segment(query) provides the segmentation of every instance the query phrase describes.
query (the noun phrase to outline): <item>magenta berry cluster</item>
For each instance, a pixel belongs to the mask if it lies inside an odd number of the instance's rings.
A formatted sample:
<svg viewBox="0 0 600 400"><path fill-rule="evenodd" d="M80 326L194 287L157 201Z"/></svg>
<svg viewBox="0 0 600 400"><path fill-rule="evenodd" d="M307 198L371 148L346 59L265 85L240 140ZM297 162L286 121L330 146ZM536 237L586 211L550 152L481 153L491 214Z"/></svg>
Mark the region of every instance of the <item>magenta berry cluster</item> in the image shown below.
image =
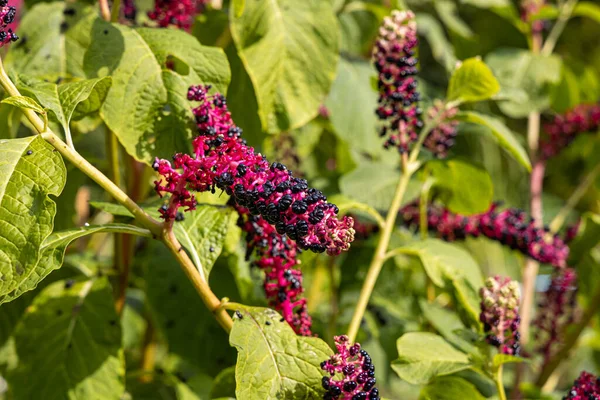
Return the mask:
<svg viewBox="0 0 600 400"><path fill-rule="evenodd" d="M0 47L15 41L18 40L18 36L8 27L14 20L16 15L16 8L8 5L8 0L0 0Z"/></svg>
<svg viewBox="0 0 600 400"><path fill-rule="evenodd" d="M518 283L507 277L494 276L487 279L484 285L480 290L481 304L480 320L483 324L487 342L491 345L498 348L501 353L511 355L518 355L520 350L519 333L519 326L520 320L518 307L520 299Z"/></svg>
<svg viewBox="0 0 600 400"><path fill-rule="evenodd" d="M418 104L420 96L417 90L417 82L415 76L417 72L417 59L414 55L418 43L415 16L411 11L394 11L391 16L385 18L374 47L372 58L378 73L379 104L376 112L379 118L385 122L380 132L381 137L387 137L386 147L397 146L400 152L408 151L410 143L414 142L418 136L418 131L423 125L420 116L422 112Z"/></svg>
<svg viewBox="0 0 600 400"><path fill-rule="evenodd" d="M347 336L343 335L334 337L337 353L333 355L330 359L321 363L321 368L331 375L323 377L322 381L322 385L326 392L323 399L328 400L380 400L379 391L375 386L376 382L375 375L375 368L369 355L358 343L350 344Z"/></svg>
<svg viewBox="0 0 600 400"><path fill-rule="evenodd" d="M273 225L278 233L296 241L301 249L336 255L349 248L354 238L353 219L349 217L337 218L338 207L327 202L324 194L317 189L309 188L306 180L295 177L283 164L276 162L270 164L266 158L249 146L240 138L242 131L233 122L222 94L208 95L209 86L191 86L188 92L188 100L201 102L199 106L193 109L198 129L198 136L193 139L194 155L176 154L171 161L156 159L153 166L162 178L154 183L158 194L171 193L170 204L159 209L164 220L174 220L180 207L186 207L186 211L196 207L196 199L190 191L214 191L218 188L229 194L238 206L245 207L253 215L261 215L269 224Z"/></svg>
<svg viewBox="0 0 600 400"><path fill-rule="evenodd" d="M430 120L438 120L440 121L427 136L423 144L423 146L438 158L446 158L448 151L454 144L459 122L453 119L456 115L458 111L457 107L446 109L442 101L437 100L432 107L428 109L427 113Z"/></svg>
<svg viewBox="0 0 600 400"><path fill-rule="evenodd" d="M548 159L558 154L562 149L566 147L581 133L597 131L600 127L600 104L581 104L568 111L564 114L555 116L552 122L544 124L544 130L547 136L541 143L541 155L543 159Z"/></svg>
<svg viewBox="0 0 600 400"><path fill-rule="evenodd" d="M261 216L251 215L246 208L236 207L240 215L239 225L246 234L247 250L246 258L249 259L254 252L254 265L258 267L265 272L264 290L270 305L280 312L296 333L305 336L312 336L311 328L312 320L307 311L306 299L302 297L303 290L302 283L302 272L297 268L300 262L296 257L300 251L295 242L288 239L285 235L281 235Z"/></svg>
<svg viewBox="0 0 600 400"><path fill-rule="evenodd" d="M543 356L545 361L548 361L554 354L557 348L561 343L561 338L564 333L564 329L575 321L576 311L577 307L576 303L577 291L577 277L575 271L570 268L564 268L555 272L548 289L543 295L538 305L539 309L543 311L538 314L534 323L537 328L535 335L536 343L538 344L537 349Z"/></svg>
<svg viewBox="0 0 600 400"><path fill-rule="evenodd" d="M489 210L484 213L466 216L454 213L437 204L429 204L427 210L427 218L428 228L435 231L439 237L447 241L452 241L469 237L486 236L522 253L539 262L550 264L556 267L565 267L569 252L569 248L560 236L551 234L548 227L538 228L534 220L522 210L514 208L499 210L499 203L493 203ZM418 226L420 214L419 203L415 201L402 208L400 213L406 225Z"/></svg>
<svg viewBox="0 0 600 400"><path fill-rule="evenodd" d="M121 11L124 19L128 20L129 21L135 22L137 15L137 8L134 0L122 0L121 7Z"/></svg>
<svg viewBox="0 0 600 400"><path fill-rule="evenodd" d="M583 371L580 375L575 381L573 387L569 391L567 395L563 397L563 400L600 400L600 379L592 374L587 372Z"/></svg>
<svg viewBox="0 0 600 400"><path fill-rule="evenodd" d="M194 21L195 16L200 12L202 12L209 0L155 0L154 9L148 12L149 18L157 22L160 27L166 27L170 25L189 31Z"/></svg>
<svg viewBox="0 0 600 400"><path fill-rule="evenodd" d="M539 33L543 31L545 24L543 20L538 20L532 21L532 17L540 12L540 11L546 4L546 0L522 0L520 5L521 13L521 20L531 24L531 28L533 33Z"/></svg>

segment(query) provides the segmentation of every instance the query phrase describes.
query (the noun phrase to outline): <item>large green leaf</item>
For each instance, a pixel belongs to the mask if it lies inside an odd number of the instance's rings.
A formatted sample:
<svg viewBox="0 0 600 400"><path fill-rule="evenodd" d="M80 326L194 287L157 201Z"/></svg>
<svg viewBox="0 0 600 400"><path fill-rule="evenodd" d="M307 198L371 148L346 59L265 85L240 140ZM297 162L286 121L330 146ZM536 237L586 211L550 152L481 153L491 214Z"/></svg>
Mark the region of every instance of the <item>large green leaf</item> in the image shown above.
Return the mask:
<svg viewBox="0 0 600 400"><path fill-rule="evenodd" d="M550 93L552 86L560 81L562 61L558 56L547 56L537 55L527 50L507 48L494 51L486 56L486 62L493 71L503 89L524 91L526 96L521 99L511 96L506 100L499 102L499 106L503 113L513 118L519 118L527 116L531 111L544 111L550 104Z"/></svg>
<svg viewBox="0 0 600 400"><path fill-rule="evenodd" d="M253 84L256 93L263 129L273 133L289 130L302 126L317 115L319 106L323 101L335 76L338 58L339 34L336 19L330 2L318 0L295 1L291 0L247 0L242 14L237 17L233 7L230 9L231 33L240 57Z"/></svg>
<svg viewBox="0 0 600 400"><path fill-rule="evenodd" d="M429 303L424 299L420 299L419 304L424 316L429 322L446 340L459 349L470 354L476 350L475 346L460 336L459 333L466 328L456 313L441 306L435 303Z"/></svg>
<svg viewBox="0 0 600 400"><path fill-rule="evenodd" d="M76 120L99 110L106 97L112 81L110 77L76 81L59 85L21 74L16 81L17 87L24 93L36 98L43 107L53 112L53 119L60 123L67 134L70 135L70 123L72 119Z"/></svg>
<svg viewBox="0 0 600 400"><path fill-rule="evenodd" d="M500 85L487 65L480 58L470 58L462 62L452 75L449 84L447 97L449 101L472 102L486 100L497 94L500 89Z"/></svg>
<svg viewBox="0 0 600 400"><path fill-rule="evenodd" d="M29 280L37 279L35 269L41 254L40 247L45 239L52 232L54 216L56 212L56 204L48 195L58 196L64 187L66 179L66 170L61 157L39 136L0 141L0 302L13 297L22 285L27 285Z"/></svg>
<svg viewBox="0 0 600 400"><path fill-rule="evenodd" d="M482 213L488 210L493 198L493 185L490 176L486 170L460 159L452 159L450 160L438 160L427 162L427 167L435 181L434 185L437 189L442 191L442 199L447 207L453 212L468 215Z"/></svg>
<svg viewBox="0 0 600 400"><path fill-rule="evenodd" d="M74 3L58 2L40 3L27 10L17 30L20 40L10 46L5 62L7 70L51 80L72 76L84 77L82 69L83 53L90 40L89 33L93 22L97 15L97 8Z"/></svg>
<svg viewBox="0 0 600 400"><path fill-rule="evenodd" d="M331 357L331 351L326 343L317 338L296 336L291 327L274 310L254 307L247 307L240 310L241 318L235 318L233 328L230 334L230 344L238 349L238 358L236 366L236 394L238 399L253 400L276 399L320 399L323 395L321 384L323 373L320 368L320 363Z"/></svg>
<svg viewBox="0 0 600 400"><path fill-rule="evenodd" d="M124 358L121 349L121 330L112 299L112 291L106 277L74 284L68 281L58 281L47 287L38 295L21 320L14 333L16 351L19 358L19 365L6 376L16 399L118 399L124 393Z"/></svg>
<svg viewBox="0 0 600 400"><path fill-rule="evenodd" d="M96 226L89 226L62 231L54 232L44 240L40 248L40 260L31 272L29 278L25 281L14 291L0 299L1 303L13 300L25 292L35 289L39 283L49 274L62 266L64 254L67 247L71 242L81 237L96 233L105 232L111 232L126 233L146 236L148 231L132 225L120 224L116 223Z"/></svg>
<svg viewBox="0 0 600 400"><path fill-rule="evenodd" d="M127 152L140 161L151 163L154 157L170 158L175 152L187 150L190 146L193 124L193 116L191 112L191 103L186 100L189 85L210 84L223 93L230 79L228 62L222 50L200 45L196 39L183 31L168 29L130 28L122 25L96 21L91 32L93 40L84 58L84 70L89 78L111 75L113 82L101 110L101 115L110 129L115 132Z"/></svg>
<svg viewBox="0 0 600 400"><path fill-rule="evenodd" d="M474 400L485 400L485 398L471 382L459 377L451 376L453 377L441 377L437 378L432 382L423 388L419 396L419 400L461 400L465 399Z"/></svg>
<svg viewBox="0 0 600 400"><path fill-rule="evenodd" d="M462 121L481 125L490 128L488 132L496 138L500 146L501 146L511 154L516 160L530 171L531 169L531 163L526 151L516 138L511 130L501 121L494 117L473 111L466 111L458 113L457 118Z"/></svg>
<svg viewBox="0 0 600 400"><path fill-rule="evenodd" d="M403 379L412 384L423 384L428 382L436 376L446 375L466 369L470 367L470 361L466 354L459 351L453 347L441 337L432 333L424 332L413 332L405 334L397 340L397 347L399 358L392 363L392 367L397 374Z"/></svg>

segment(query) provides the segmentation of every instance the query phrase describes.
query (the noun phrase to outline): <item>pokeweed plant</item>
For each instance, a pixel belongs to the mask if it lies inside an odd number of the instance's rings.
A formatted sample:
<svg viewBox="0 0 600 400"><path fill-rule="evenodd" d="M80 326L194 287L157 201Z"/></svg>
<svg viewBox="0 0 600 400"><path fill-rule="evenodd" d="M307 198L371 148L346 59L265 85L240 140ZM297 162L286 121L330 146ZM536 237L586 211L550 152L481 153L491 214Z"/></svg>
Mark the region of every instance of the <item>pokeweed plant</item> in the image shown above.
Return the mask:
<svg viewBox="0 0 600 400"><path fill-rule="evenodd" d="M67 2L24 1L18 4L0 2L1 87L0 124L0 397L8 399L354 399L600 399L595 340L600 291L594 275L599 264L600 84L599 50L600 6L590 1L524 1L190 0Z"/></svg>

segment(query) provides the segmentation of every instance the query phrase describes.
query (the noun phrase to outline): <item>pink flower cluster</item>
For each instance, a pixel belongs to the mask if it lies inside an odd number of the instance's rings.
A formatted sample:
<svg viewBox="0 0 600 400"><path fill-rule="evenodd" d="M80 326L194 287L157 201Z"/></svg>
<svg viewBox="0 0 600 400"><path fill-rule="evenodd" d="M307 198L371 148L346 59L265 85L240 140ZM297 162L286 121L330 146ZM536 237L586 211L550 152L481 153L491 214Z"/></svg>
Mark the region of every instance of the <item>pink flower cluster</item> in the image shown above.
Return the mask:
<svg viewBox="0 0 600 400"><path fill-rule="evenodd" d="M311 327L312 321L307 312L306 299L302 297L303 290L302 285L302 272L296 268L300 263L297 257L299 250L296 243L288 239L285 235L281 235L266 221L260 216L251 215L246 208L236 207L240 215L240 226L246 234L247 248L247 259L252 253L256 254L254 264L265 272L264 290L267 298L272 306L281 313L284 319L289 323L296 333L305 336L312 336Z"/></svg>
<svg viewBox="0 0 600 400"><path fill-rule="evenodd" d="M510 208L498 211L499 203L494 203L486 213L467 216L453 213L440 205L430 204L427 209L427 218L428 228L436 231L439 237L445 240L450 241L472 237L484 236L508 246L542 263L550 264L556 267L565 267L569 252L569 248L560 236L551 234L548 228L537 228L534 220L526 213L520 209ZM418 226L420 213L418 200L402 208L400 212L406 225Z"/></svg>
<svg viewBox="0 0 600 400"><path fill-rule="evenodd" d="M414 142L418 136L417 132L423 125L420 116L422 112L418 105L420 98L419 94L416 90L417 82L414 76L417 72L417 58L413 56L418 43L416 28L415 15L409 11L394 11L390 17L386 17L379 31L379 35L375 44L372 57L378 73L379 103L376 113L381 120L386 121L380 132L382 137L388 137L385 147L397 146L400 152L408 151L410 143Z"/></svg>
<svg viewBox="0 0 600 400"><path fill-rule="evenodd" d="M540 11L546 4L546 0L521 0L521 20L528 23L531 23L531 28L533 33L539 33L543 31L545 24L543 20L539 20L531 21L532 17L540 12Z"/></svg>
<svg viewBox="0 0 600 400"><path fill-rule="evenodd" d="M520 347L519 341L520 337L518 332L520 320L518 309L520 299L518 283L506 277L495 276L487 279L484 286L480 289L481 305L480 321L484 324L484 330L486 334L486 341L493 346L498 347L501 353L512 355L519 355Z"/></svg>
<svg viewBox="0 0 600 400"><path fill-rule="evenodd" d="M576 312L577 278L575 271L570 268L565 268L555 272L548 290L544 293L539 303L539 309L543 311L538 314L534 323L537 328L535 338L538 345L537 350L542 353L546 362L554 355L556 348L561 342L561 338L564 333L564 329L575 321Z"/></svg>
<svg viewBox="0 0 600 400"><path fill-rule="evenodd" d="M8 6L8 0L0 0L0 47L15 41L18 40L18 36L8 27L14 20L16 15L16 8L12 6Z"/></svg>
<svg viewBox="0 0 600 400"><path fill-rule="evenodd" d="M597 377L587 372L583 371L580 375L575 381L573 386L570 390L568 394L562 399L566 400L600 400L600 379Z"/></svg>
<svg viewBox="0 0 600 400"><path fill-rule="evenodd" d="M174 25L179 28L189 31L194 21L194 17L199 13L203 11L209 0L155 0L154 9L148 12L149 18L157 22L160 27L166 27L170 25Z"/></svg>
<svg viewBox="0 0 600 400"><path fill-rule="evenodd" d="M581 133L597 131L600 127L600 104L581 104L568 111L563 115L556 116L553 121L544 125L544 130L548 137L541 142L541 155L543 159L548 159L558 154L562 149L566 147Z"/></svg>
<svg viewBox="0 0 600 400"><path fill-rule="evenodd" d="M379 391L375 386L376 382L375 375L375 368L369 355L365 350L361 350L360 344L356 343L351 345L347 336L343 335L334 337L337 351L330 359L321 363L321 368L331 375L323 377L322 382L322 387L327 390L323 398L326 400L380 400Z"/></svg>
<svg viewBox="0 0 600 400"><path fill-rule="evenodd" d="M247 208L252 215L261 215L269 224L273 225L278 233L296 241L300 248L335 255L349 248L354 238L353 219L349 217L337 218L338 207L326 201L326 197L318 190L309 187L304 179L297 178L281 163L269 163L267 159L245 143L241 137L241 129L234 125L227 107L225 97L220 94L208 95L206 86L191 86L188 92L188 99L201 102L199 106L193 110L197 123L199 135L193 139L194 155L176 154L171 161L156 159L153 166L162 178L154 183L158 194L171 193L170 204L161 208L160 212L165 220L174 220L180 207L186 207L186 211L195 209L196 199L190 190L215 192L216 188L223 190L240 206Z"/></svg>
<svg viewBox="0 0 600 400"><path fill-rule="evenodd" d="M458 113L458 108L445 109L444 105L441 101L437 100L432 107L429 108L427 112L428 116L431 120L438 119L441 121L427 136L423 144L425 148L435 155L438 158L445 158L449 149L453 146L455 142L454 140L457 134L457 130L459 122L451 119Z"/></svg>

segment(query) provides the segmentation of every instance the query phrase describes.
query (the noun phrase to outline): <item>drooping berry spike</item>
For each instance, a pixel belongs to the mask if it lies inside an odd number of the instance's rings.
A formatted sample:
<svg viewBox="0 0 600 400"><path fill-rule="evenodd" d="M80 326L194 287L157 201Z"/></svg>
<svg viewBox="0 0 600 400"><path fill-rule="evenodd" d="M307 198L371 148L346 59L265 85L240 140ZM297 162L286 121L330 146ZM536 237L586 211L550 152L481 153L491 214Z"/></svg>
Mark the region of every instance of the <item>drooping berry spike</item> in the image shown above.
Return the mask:
<svg viewBox="0 0 600 400"><path fill-rule="evenodd" d="M436 156L438 158L446 158L448 151L454 144L454 140L457 134L457 130L459 122L451 119L458 113L458 108L454 107L447 110L441 101L437 100L432 107L427 110L428 118L432 120L437 119L440 121L437 125L427 136L423 144L423 146Z"/></svg>
<svg viewBox="0 0 600 400"><path fill-rule="evenodd" d="M548 159L558 154L561 150L569 145L579 134L587 132L596 132L600 127L600 104L581 104L568 111L562 115L557 115L551 123L544 124L544 130L547 136L542 141L540 146L541 150L541 155L543 159Z"/></svg>
<svg viewBox="0 0 600 400"><path fill-rule="evenodd" d="M148 13L149 18L157 22L160 27L166 27L170 25L189 31L194 21L195 16L203 11L209 0L155 0L154 9Z"/></svg>
<svg viewBox="0 0 600 400"><path fill-rule="evenodd" d="M417 82L414 76L417 72L417 58L413 56L418 42L417 38L415 16L411 11L394 11L391 16L385 18L373 50L373 61L378 73L379 105L376 111L378 116L384 123L379 135L388 138L385 144L386 147L395 146L402 152L408 151L410 143L414 142L418 136L417 131L424 125L420 119L422 111L418 106L419 94L416 90Z"/></svg>
<svg viewBox="0 0 600 400"><path fill-rule="evenodd" d="M326 197L319 191L309 187L304 179L296 178L284 165L277 162L270 164L265 157L257 153L241 139L241 129L235 126L227 109L225 97L219 94L210 97L207 92L210 87L194 86L188 90L188 99L201 102L193 111L198 125L198 136L193 139L194 155L176 154L172 162L157 159L152 167L163 177L154 183L158 194L171 193L170 205L160 209L162 217L167 220L173 220L179 207L186 207L186 211L194 209L197 201L190 191L215 191L217 187L230 195L237 205L247 208L252 215L260 215L280 233L297 242L300 248L335 255L349 248L354 238L353 221L350 217L337 218L338 207L326 201Z"/></svg>
<svg viewBox="0 0 600 400"><path fill-rule="evenodd" d="M595 376L587 372L583 371L580 375L575 381L573 387L569 391L567 395L562 399L566 400L600 400L600 380Z"/></svg>
<svg viewBox="0 0 600 400"><path fill-rule="evenodd" d="M512 355L518 355L520 350L519 338L519 332L518 332L520 320L518 308L520 299L518 283L506 277L495 276L487 279L484 286L480 289L481 305L480 321L483 323L486 336L486 341L490 344L498 348L501 353Z"/></svg>
<svg viewBox="0 0 600 400"><path fill-rule="evenodd" d="M350 344L347 336L343 335L334 337L337 351L330 359L321 363L321 368L331 375L323 377L322 381L322 385L326 392L323 398L325 400L380 400L379 391L375 386L376 382L375 375L375 368L369 355L365 350L361 350L360 343Z"/></svg>
<svg viewBox="0 0 600 400"><path fill-rule="evenodd" d="M433 204L428 205L427 214L428 228L437 232L438 236L447 241L452 241L469 237L475 237L484 236L515 249L539 262L550 264L556 267L566 267L566 263L569 253L569 248L560 236L551 234L547 227L537 228L534 220L520 209L510 208L498 211L499 203L494 203L486 213L467 216L453 213L439 205ZM402 208L400 212L405 224L411 226L418 226L420 213L418 200Z"/></svg>
<svg viewBox="0 0 600 400"><path fill-rule="evenodd" d="M575 271L569 267L555 272L548 289L543 295L538 305L540 311L537 316L534 324L537 328L535 335L537 350L543 355L545 363L554 355L557 349L561 344L561 339L567 326L575 322L577 309L576 301L577 299L577 277Z"/></svg>
<svg viewBox="0 0 600 400"><path fill-rule="evenodd" d="M311 327L312 321L307 311L306 299L301 296L303 292L301 271L297 268L300 262L296 257L300 251L295 242L288 239L285 235L281 235L276 232L275 228L260 216L251 215L247 209L237 206L236 208L240 215L239 225L246 234L247 250L246 258L249 259L254 252L254 264L265 272L264 290L270 305L280 312L296 333L305 336L312 336Z"/></svg>
<svg viewBox="0 0 600 400"><path fill-rule="evenodd" d="M8 5L8 0L0 0L0 47L15 41L18 40L18 36L8 27L15 19L16 13L16 8Z"/></svg>

